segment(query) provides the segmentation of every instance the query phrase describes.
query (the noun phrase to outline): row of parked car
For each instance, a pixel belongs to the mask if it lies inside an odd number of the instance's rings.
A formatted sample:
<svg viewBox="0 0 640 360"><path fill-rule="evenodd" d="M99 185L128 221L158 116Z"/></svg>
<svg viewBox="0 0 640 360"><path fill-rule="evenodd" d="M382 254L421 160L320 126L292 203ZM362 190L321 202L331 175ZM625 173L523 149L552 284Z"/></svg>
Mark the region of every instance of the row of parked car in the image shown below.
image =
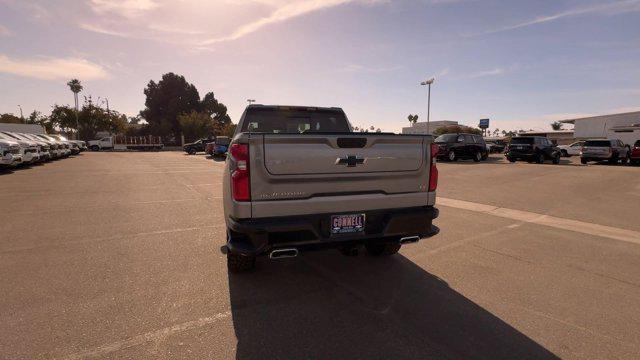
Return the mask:
<svg viewBox="0 0 640 360"><path fill-rule="evenodd" d="M188 143L183 146L183 150L190 155L194 155L200 152L204 152L209 155L213 157L226 155L228 151L228 147L230 143L230 138L226 136L218 136L214 138L205 139L201 139L192 143Z"/></svg>
<svg viewBox="0 0 640 360"><path fill-rule="evenodd" d="M560 163L560 157L580 156L581 163L586 164L590 162L598 162L605 161L611 164L640 164L640 140L636 141L633 146L625 144L620 139L592 139L576 142L569 145L555 146L551 141L544 137L526 136L512 138L506 150L505 155L508 161L513 162L520 160L541 163L547 160L551 160L555 164Z"/></svg>
<svg viewBox="0 0 640 360"><path fill-rule="evenodd" d="M559 164L561 157L567 157L577 155L581 157L581 163L586 164L593 161L606 161L613 164L622 163L640 164L640 140L636 141L634 145L630 146L617 139L595 139L579 141L569 145L557 146L545 137L533 136L519 136L511 138L510 143L485 142L481 135L470 134L445 134L438 137L433 141L438 145L438 159L448 161L455 161L459 159L472 159L477 162L487 159L490 152L504 152L506 159L510 162L523 161L541 163L545 161L550 161L555 164Z"/></svg>
<svg viewBox="0 0 640 360"><path fill-rule="evenodd" d="M0 169L46 161L66 157L77 154L87 149L85 141L69 140L62 135L50 134L35 134L0 131Z"/></svg>

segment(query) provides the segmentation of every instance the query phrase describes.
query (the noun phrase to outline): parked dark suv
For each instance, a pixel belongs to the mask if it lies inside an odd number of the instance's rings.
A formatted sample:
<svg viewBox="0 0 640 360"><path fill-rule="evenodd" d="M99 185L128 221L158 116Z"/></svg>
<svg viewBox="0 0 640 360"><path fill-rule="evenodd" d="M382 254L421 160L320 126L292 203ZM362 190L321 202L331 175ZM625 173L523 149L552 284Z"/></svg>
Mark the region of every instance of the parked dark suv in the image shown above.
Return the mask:
<svg viewBox="0 0 640 360"><path fill-rule="evenodd" d="M450 161L455 161L459 159L472 159L477 162L488 159L488 151L484 140L481 135L467 134L445 134L436 138L434 142L439 146L438 159Z"/></svg>
<svg viewBox="0 0 640 360"><path fill-rule="evenodd" d="M545 137L529 136L519 136L512 138L507 148L506 154L505 154L508 161L513 163L519 160L524 160L530 162L542 163L546 160L551 160L555 164L559 164L561 155L561 151L549 140Z"/></svg>
<svg viewBox="0 0 640 360"><path fill-rule="evenodd" d="M204 152L205 150L206 142L211 142L206 139L202 139L195 142L191 143L184 144L183 149L185 152L191 155L195 155L198 152Z"/></svg>

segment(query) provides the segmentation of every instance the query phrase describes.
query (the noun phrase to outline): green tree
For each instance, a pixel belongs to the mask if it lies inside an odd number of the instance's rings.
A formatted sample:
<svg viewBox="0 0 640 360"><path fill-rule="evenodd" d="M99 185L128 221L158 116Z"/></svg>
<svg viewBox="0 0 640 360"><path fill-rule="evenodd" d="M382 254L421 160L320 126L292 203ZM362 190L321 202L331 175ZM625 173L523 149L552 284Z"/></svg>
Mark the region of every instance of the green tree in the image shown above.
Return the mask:
<svg viewBox="0 0 640 360"><path fill-rule="evenodd" d="M224 125L219 135L231 137L234 135L237 125L230 122L230 123Z"/></svg>
<svg viewBox="0 0 640 360"><path fill-rule="evenodd" d="M211 116L221 125L225 125L231 123L231 119L227 113L228 110L226 106L215 99L213 92L208 92L202 100L202 110Z"/></svg>
<svg viewBox="0 0 640 360"><path fill-rule="evenodd" d="M41 112L34 110L25 121L28 124L37 124L43 127L48 134L54 132L54 125L48 116L42 114Z"/></svg>
<svg viewBox="0 0 640 360"><path fill-rule="evenodd" d="M178 119L184 136L186 141L189 142L208 137L215 134L217 130L222 130L220 129L216 129L216 123L212 117L208 113L192 111L191 113L179 115Z"/></svg>
<svg viewBox="0 0 640 360"><path fill-rule="evenodd" d="M551 123L552 130L556 131L561 130L562 130L563 124L563 123L556 121Z"/></svg>
<svg viewBox="0 0 640 360"><path fill-rule="evenodd" d="M478 135L482 135L482 131L479 129L466 126L462 125L450 125L452 126L447 126L441 127L437 129L432 133L437 136L444 134L455 133L469 133Z"/></svg>
<svg viewBox="0 0 640 360"><path fill-rule="evenodd" d="M57 129L66 133L77 131L79 139L88 140L95 139L98 132L105 131L115 134L121 134L125 132L127 128L127 116L116 111L112 110L108 112L104 109L94 104L91 96L87 96L81 110L77 113L78 117L79 131L76 127L76 113L74 109L69 106L65 106L55 105L49 118L50 125L53 129Z"/></svg>
<svg viewBox="0 0 640 360"><path fill-rule="evenodd" d="M163 74L160 82L150 81L144 91L146 96L145 109L140 112L140 116L147 121L149 131L154 134L177 139L182 132L187 137L187 132L194 131L193 112L203 114L213 120L216 129L220 129L225 125L231 123L226 106L217 100L212 92L207 93L201 100L198 90L182 76L171 73ZM180 115L188 114L190 120L185 120L185 124L189 124L190 129L183 129Z"/></svg>
<svg viewBox="0 0 640 360"><path fill-rule="evenodd" d="M49 117L52 127L60 130L64 132L69 132L73 129L76 129L76 115L75 110L67 105L62 106L58 105L54 105L51 113Z"/></svg>
<svg viewBox="0 0 640 360"><path fill-rule="evenodd" d="M0 114L0 123L22 123L22 119L12 114L7 113L5 114Z"/></svg>

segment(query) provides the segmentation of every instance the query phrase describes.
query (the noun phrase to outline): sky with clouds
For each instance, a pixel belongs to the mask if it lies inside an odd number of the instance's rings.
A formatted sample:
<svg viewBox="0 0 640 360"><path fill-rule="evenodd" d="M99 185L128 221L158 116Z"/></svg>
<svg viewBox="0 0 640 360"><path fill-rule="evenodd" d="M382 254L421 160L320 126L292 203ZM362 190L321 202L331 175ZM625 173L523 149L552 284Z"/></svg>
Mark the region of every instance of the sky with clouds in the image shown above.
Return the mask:
<svg viewBox="0 0 640 360"><path fill-rule="evenodd" d="M474 126L480 118L490 118L494 129L548 129L550 121L586 115L640 110L640 0L541 0L533 1L469 0L237 0L199 1L191 0L0 0L0 112L19 113L18 104L26 111L49 112L52 104L70 104L74 100L65 82L76 76L85 86L84 94L108 99L112 108L134 116L144 107L144 88L151 78L157 81L164 72L183 74L202 94L211 90L227 107L236 123L249 97L265 104L343 106L352 123L396 131L408 124L407 115L416 113L426 120L426 90L419 82L433 76L431 120L454 120Z"/></svg>

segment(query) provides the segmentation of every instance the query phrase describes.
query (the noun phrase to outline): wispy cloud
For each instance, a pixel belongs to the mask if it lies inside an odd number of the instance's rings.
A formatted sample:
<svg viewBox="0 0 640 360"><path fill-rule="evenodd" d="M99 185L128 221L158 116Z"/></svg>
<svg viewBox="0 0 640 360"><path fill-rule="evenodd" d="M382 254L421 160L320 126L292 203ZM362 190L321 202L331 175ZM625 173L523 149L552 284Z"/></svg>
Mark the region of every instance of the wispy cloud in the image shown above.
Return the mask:
<svg viewBox="0 0 640 360"><path fill-rule="evenodd" d="M358 73L378 73L391 72L396 71L402 69L402 66L396 65L398 66L380 66L382 67L374 66L369 66L358 64L349 64L341 70L345 72Z"/></svg>
<svg viewBox="0 0 640 360"><path fill-rule="evenodd" d="M143 14L150 10L158 8L159 4L154 0L90 0L89 6L97 13L114 13L127 18L133 18Z"/></svg>
<svg viewBox="0 0 640 360"><path fill-rule="evenodd" d="M81 22L77 24L81 29L101 34L122 37L135 37L130 33L117 31L109 28L103 27L99 25Z"/></svg>
<svg viewBox="0 0 640 360"><path fill-rule="evenodd" d="M474 73L468 75L467 78L472 79L491 76L495 76L504 74L507 70L503 68L495 68L493 69L481 71Z"/></svg>
<svg viewBox="0 0 640 360"><path fill-rule="evenodd" d="M209 45L221 42L236 40L257 31L266 26L281 22L314 12L350 3L358 2L363 3L376 3L382 1L376 0L307 0L303 1L297 1L291 2L277 8L269 15L239 27L229 34L225 36L210 38L201 42L201 45Z"/></svg>
<svg viewBox="0 0 640 360"><path fill-rule="evenodd" d="M577 7L545 16L540 16L515 24L488 30L480 33L465 35L468 37L491 34L528 27L573 17L591 14L606 15L612 15L640 11L640 0L625 0L623 1L617 1L582 7Z"/></svg>
<svg viewBox="0 0 640 360"><path fill-rule="evenodd" d="M177 44L188 45L190 49L197 48L204 50L210 49L213 44L236 40L257 32L268 26L298 17L352 3L368 4L383 3L390 0L227 0L204 5L197 0L86 0L88 14L76 21L79 27L88 31L115 36L140 39L146 39ZM243 14L237 21L215 21L215 16L206 20L197 12L201 8L207 8L215 14L225 11ZM172 17L171 13L178 5L182 14L196 14L192 22L178 17Z"/></svg>
<svg viewBox="0 0 640 360"><path fill-rule="evenodd" d="M4 55L0 55L0 73L4 73L39 79L47 80L66 79L75 77L87 80L103 79L109 76L103 66L82 58L47 58L21 59L11 58Z"/></svg>
<svg viewBox="0 0 640 360"><path fill-rule="evenodd" d="M51 14L49 10L44 6L35 1L31 0L0 0L0 5L4 6L8 9L11 9L22 13L25 19L34 22L45 22L50 20Z"/></svg>
<svg viewBox="0 0 640 360"><path fill-rule="evenodd" d="M0 37L4 37L11 36L12 34L12 32L6 27L0 24Z"/></svg>

